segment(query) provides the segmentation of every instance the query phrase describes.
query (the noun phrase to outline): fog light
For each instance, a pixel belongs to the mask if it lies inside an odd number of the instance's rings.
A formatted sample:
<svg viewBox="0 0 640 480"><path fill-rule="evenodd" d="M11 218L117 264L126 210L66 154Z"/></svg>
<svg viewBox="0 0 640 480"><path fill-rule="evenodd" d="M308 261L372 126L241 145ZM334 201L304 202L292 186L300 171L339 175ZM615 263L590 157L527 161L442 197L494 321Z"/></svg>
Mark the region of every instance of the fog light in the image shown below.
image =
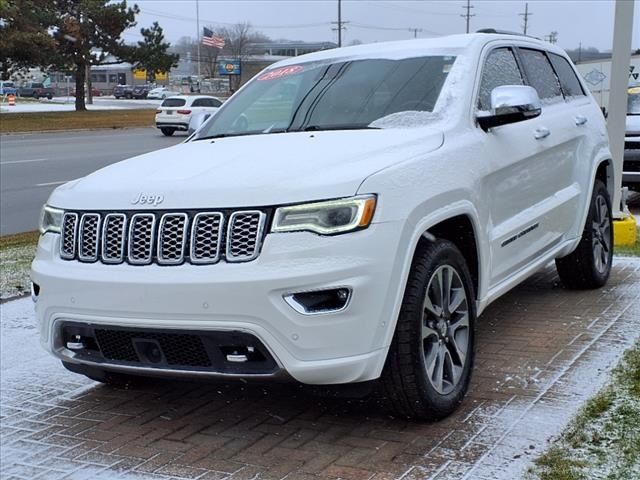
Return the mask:
<svg viewBox="0 0 640 480"><path fill-rule="evenodd" d="M82 341L82 337L79 335L73 335L71 339L72 340L67 341L66 344L66 348L70 350L81 350L85 348L84 342Z"/></svg>
<svg viewBox="0 0 640 480"><path fill-rule="evenodd" d="M305 314L311 314L334 313L345 309L350 301L351 295L351 289L344 287L337 288L293 293L284 296L284 300L293 308L300 313Z"/></svg>

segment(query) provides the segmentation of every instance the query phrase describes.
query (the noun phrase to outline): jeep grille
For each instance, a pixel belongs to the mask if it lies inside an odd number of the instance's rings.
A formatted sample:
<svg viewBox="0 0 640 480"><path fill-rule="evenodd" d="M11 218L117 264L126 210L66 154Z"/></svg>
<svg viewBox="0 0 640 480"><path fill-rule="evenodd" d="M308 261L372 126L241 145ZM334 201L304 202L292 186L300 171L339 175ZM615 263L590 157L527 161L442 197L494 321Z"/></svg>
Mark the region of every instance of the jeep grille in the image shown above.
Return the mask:
<svg viewBox="0 0 640 480"><path fill-rule="evenodd" d="M161 265L176 265L188 262L195 264L213 264L223 259L229 262L244 262L254 260L259 254L265 228L267 213L261 210L240 210L242 211L167 212L65 212L63 219L60 246L60 256L65 260L77 260L83 262L93 262L100 261L106 264L148 265L153 263Z"/></svg>

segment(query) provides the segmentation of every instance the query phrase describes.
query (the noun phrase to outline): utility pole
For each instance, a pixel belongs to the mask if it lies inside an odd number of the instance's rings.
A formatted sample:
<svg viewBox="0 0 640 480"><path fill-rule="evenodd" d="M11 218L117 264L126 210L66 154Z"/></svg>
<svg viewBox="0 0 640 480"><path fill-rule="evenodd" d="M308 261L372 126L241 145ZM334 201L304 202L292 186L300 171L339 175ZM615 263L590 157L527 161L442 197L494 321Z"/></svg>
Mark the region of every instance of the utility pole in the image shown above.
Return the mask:
<svg viewBox="0 0 640 480"><path fill-rule="evenodd" d="M523 31L524 35L527 35L528 26L528 22L529 16L534 15L528 11L528 3L529 2L525 3L525 12L518 15L523 16L524 20L524 24Z"/></svg>
<svg viewBox="0 0 640 480"><path fill-rule="evenodd" d="M342 30L346 29L345 24L349 23L350 22L342 21L341 6L341 0L338 0L338 17L337 22L330 22L335 25L337 26L331 30L335 31L336 29L338 33L338 47L342 47Z"/></svg>
<svg viewBox="0 0 640 480"><path fill-rule="evenodd" d="M201 68L201 64L200 66L201 61L200 46L201 40L200 42L200 37L199 14L199 0L196 0L196 11L197 33L196 39L197 43L197 64L198 82L200 82Z"/></svg>
<svg viewBox="0 0 640 480"><path fill-rule="evenodd" d="M552 44L556 44L557 42L558 33L557 31L553 31L549 33L551 34L545 36L545 38L548 42Z"/></svg>
<svg viewBox="0 0 640 480"><path fill-rule="evenodd" d="M471 0L467 0L467 2L466 6L462 6L462 8L466 10L466 13L461 15L461 17L466 18L466 33L470 33L470 18L476 15L470 13L472 8L474 8L475 7L471 5Z"/></svg>
<svg viewBox="0 0 640 480"><path fill-rule="evenodd" d="M576 63L580 63L581 62L582 52L582 42L579 42L578 57L578 59Z"/></svg>
<svg viewBox="0 0 640 480"><path fill-rule="evenodd" d="M414 33L414 38L417 38L417 34L418 32L422 32L423 29L419 28L408 28L409 31Z"/></svg>

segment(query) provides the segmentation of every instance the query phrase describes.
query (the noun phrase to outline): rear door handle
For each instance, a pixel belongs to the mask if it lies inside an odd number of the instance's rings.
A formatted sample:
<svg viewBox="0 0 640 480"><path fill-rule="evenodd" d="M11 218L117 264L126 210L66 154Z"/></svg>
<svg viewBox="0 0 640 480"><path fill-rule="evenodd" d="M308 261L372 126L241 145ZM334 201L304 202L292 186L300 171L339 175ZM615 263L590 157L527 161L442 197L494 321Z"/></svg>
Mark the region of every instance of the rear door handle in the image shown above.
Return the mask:
<svg viewBox="0 0 640 480"><path fill-rule="evenodd" d="M578 127L579 126L586 124L588 120L587 117L581 116L576 116L575 119L575 123Z"/></svg>
<svg viewBox="0 0 640 480"><path fill-rule="evenodd" d="M544 127L540 127L535 130L535 134L534 135L535 139L539 140L548 137L551 133L549 129Z"/></svg>

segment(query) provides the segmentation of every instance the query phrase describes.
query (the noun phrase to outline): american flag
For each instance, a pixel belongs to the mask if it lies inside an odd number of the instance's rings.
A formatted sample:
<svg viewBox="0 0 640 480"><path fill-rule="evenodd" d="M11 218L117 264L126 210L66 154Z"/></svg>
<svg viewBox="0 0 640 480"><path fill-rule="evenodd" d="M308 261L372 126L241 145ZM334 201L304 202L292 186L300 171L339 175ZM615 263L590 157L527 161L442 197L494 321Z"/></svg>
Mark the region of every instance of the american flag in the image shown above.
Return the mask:
<svg viewBox="0 0 640 480"><path fill-rule="evenodd" d="M225 46L225 42L224 38L216 35L209 29L205 27L203 30L202 45L209 46L221 49Z"/></svg>

